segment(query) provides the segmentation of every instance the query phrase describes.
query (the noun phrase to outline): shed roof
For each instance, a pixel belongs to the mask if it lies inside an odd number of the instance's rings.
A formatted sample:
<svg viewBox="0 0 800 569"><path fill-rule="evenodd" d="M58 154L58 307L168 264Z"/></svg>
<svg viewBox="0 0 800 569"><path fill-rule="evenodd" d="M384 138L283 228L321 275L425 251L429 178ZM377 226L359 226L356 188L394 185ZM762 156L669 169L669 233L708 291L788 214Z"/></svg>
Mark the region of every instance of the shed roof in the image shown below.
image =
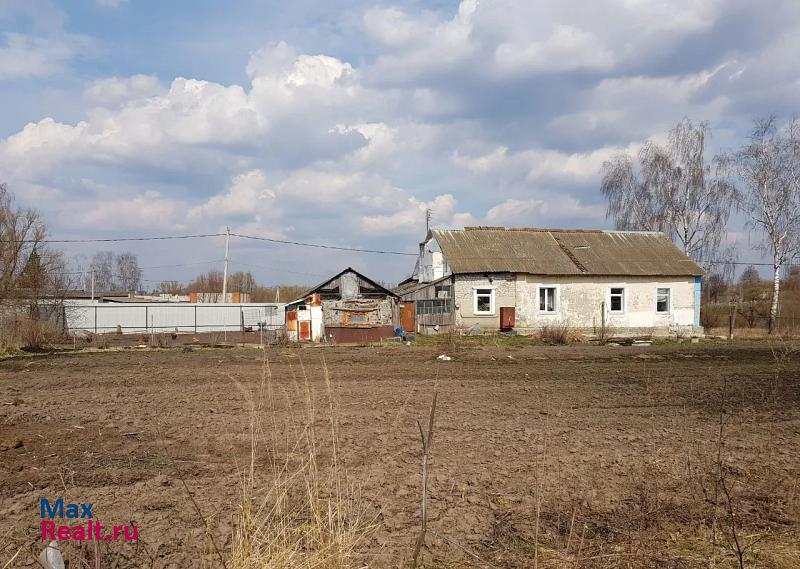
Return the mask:
<svg viewBox="0 0 800 569"><path fill-rule="evenodd" d="M320 292L332 285L340 277L347 272L355 274L359 279L373 287L377 293L381 293L391 297L400 298L396 293L384 287L375 281L360 273L351 267L347 268L321 283L307 290L297 299L287 304L287 306L297 304L301 302L314 293Z"/></svg>
<svg viewBox="0 0 800 569"><path fill-rule="evenodd" d="M682 252L662 233L652 232L486 227L468 227L463 230L434 230L430 233L437 241L453 273L511 272L544 275L668 276L702 276L702 269Z"/></svg>

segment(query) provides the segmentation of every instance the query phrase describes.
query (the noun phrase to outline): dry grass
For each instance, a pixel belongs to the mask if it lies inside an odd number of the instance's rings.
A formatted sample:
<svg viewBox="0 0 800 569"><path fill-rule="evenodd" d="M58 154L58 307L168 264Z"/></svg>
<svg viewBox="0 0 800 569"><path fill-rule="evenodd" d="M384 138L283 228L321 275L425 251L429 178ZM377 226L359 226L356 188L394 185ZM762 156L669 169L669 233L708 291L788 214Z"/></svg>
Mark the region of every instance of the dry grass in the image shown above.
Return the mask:
<svg viewBox="0 0 800 569"><path fill-rule="evenodd" d="M567 322L554 322L554 323L543 326L538 333L538 337L541 342L552 345L565 345L573 342L578 339L578 335Z"/></svg>
<svg viewBox="0 0 800 569"><path fill-rule="evenodd" d="M289 425L276 425L273 420L276 394L273 388L271 373L265 354L259 394L247 394L251 409L251 461L242 476L242 497L228 565L229 569L342 569L357 566L358 547L369 541L374 525L365 515L365 508L357 487L349 482L346 470L339 463L336 403L327 366L323 364L327 405L327 434L318 434L325 419L317 416L316 401L319 397L313 391L302 363L294 383L295 395L302 394L303 403L295 415L298 421ZM255 467L264 451L270 455L270 481L262 481ZM284 393L286 404L292 406L290 394ZM328 457L326 464L322 464L324 455Z"/></svg>
<svg viewBox="0 0 800 569"><path fill-rule="evenodd" d="M45 349L51 346L56 342L63 339L60 331L50 321L28 318L13 318L0 323L0 352L11 352L21 350L37 351Z"/></svg>

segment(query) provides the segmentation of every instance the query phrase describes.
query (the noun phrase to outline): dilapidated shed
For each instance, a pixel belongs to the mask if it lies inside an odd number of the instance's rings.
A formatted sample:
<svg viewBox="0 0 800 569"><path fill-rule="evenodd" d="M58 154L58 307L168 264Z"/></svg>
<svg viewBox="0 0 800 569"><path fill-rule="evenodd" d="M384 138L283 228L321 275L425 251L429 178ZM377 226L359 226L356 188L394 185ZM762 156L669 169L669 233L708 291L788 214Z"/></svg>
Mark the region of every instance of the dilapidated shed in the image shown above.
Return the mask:
<svg viewBox="0 0 800 569"><path fill-rule="evenodd" d="M399 320L398 295L353 269L349 267L323 283L306 291L301 298L287 305L287 331L290 340L309 341L323 341L335 343L370 342L393 336ZM317 306L322 308L317 317L319 322L314 321ZM302 324L307 320L308 325Z"/></svg>

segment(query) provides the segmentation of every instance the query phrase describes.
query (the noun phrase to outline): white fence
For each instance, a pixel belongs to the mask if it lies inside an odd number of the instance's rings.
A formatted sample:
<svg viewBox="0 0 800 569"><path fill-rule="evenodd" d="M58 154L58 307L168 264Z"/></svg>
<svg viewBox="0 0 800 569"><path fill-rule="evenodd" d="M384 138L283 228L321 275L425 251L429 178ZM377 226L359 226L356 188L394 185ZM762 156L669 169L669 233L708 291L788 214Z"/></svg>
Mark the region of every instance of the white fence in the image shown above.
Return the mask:
<svg viewBox="0 0 800 569"><path fill-rule="evenodd" d="M270 303L219 304L161 303L103 303L88 301L67 301L65 308L66 325L70 331L83 330L95 333L110 332L120 330L124 333L157 332L164 331L193 332L240 331L244 329L256 330L260 329L273 330L283 327L285 320L284 304Z"/></svg>

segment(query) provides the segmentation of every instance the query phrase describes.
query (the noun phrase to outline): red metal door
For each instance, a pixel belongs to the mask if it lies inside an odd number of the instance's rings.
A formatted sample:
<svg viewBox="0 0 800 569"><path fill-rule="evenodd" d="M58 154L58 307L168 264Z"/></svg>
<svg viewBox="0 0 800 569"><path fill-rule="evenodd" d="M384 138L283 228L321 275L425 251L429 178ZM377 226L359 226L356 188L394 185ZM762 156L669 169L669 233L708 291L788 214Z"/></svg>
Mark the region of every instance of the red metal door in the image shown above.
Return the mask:
<svg viewBox="0 0 800 569"><path fill-rule="evenodd" d="M415 304L412 302L407 302L401 305L399 325L406 331L411 332L415 332Z"/></svg>
<svg viewBox="0 0 800 569"><path fill-rule="evenodd" d="M515 307L500 307L500 329L513 329L515 325Z"/></svg>
<svg viewBox="0 0 800 569"><path fill-rule="evenodd" d="M299 338L301 341L306 340L311 340L311 321L299 321L299 332L300 336Z"/></svg>

